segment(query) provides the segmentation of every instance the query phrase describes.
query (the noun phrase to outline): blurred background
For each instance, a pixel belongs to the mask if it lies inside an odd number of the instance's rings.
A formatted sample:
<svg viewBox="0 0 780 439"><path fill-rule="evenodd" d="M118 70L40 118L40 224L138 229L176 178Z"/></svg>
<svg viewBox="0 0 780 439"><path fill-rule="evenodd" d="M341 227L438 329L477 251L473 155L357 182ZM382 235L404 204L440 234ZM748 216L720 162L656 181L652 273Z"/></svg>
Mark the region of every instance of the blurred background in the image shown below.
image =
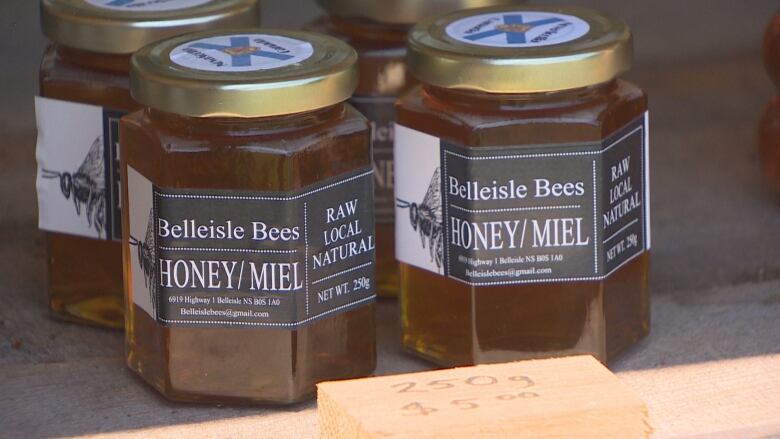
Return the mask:
<svg viewBox="0 0 780 439"><path fill-rule="evenodd" d="M734 59L735 64L749 60L752 64L744 68L754 67L759 60L761 37L771 14L779 6L777 0L751 0L747 3L728 0L690 0L683 2L668 0L645 1L637 0L570 0L565 2L530 1L541 4L571 4L599 8L627 21L634 31L636 60L633 76L651 70L678 68L686 63L714 59ZM0 150L0 171L4 184L0 185L0 224L23 222L36 218L32 175L29 171L34 164L29 137L34 129L33 96L37 91L37 74L40 57L47 43L40 30L38 19L38 2L33 0L0 0L0 54L3 60L3 67L0 71L0 141L5 147ZM298 27L322 13L313 0L263 0L263 24L276 27ZM769 82L764 76L757 76L755 87L768 90Z"/></svg>
<svg viewBox="0 0 780 439"><path fill-rule="evenodd" d="M530 1L539 4L573 4L601 9L630 23L635 37L635 66L626 78L638 84L649 94L651 121L651 187L653 241L650 284L653 296L653 327L648 341L613 365L616 371L646 370L660 367L780 353L780 200L764 186L760 173L756 131L764 106L776 92L764 70L761 51L763 31L780 4L777 0L653 0L569 0L560 2ZM47 317L43 242L38 231L35 188L35 124L32 98L37 92L38 63L47 43L40 32L37 0L0 0L0 281L0 395L12 395L19 389L39 393L17 401L0 399L0 413L19 412L18 404L31 404L17 422L31 428L75 415L64 406L40 412L35 404L38 400L69 401L76 391L81 400L94 399L94 418L66 424L61 434L106 431L99 415L113 416L112 429L132 429L219 417L250 415L248 411L191 411L169 407L123 372L121 334L53 322ZM397 352L397 314L392 305L380 309L380 374L428 367L404 358ZM312 0L263 0L264 25L276 27L297 27L322 13ZM308 428L316 422L307 417ZM62 365L47 368L41 363Z"/></svg>
<svg viewBox="0 0 780 439"><path fill-rule="evenodd" d="M638 0L597 0L541 1L537 0L530 3L547 4L571 4L597 8L610 13L628 22L635 34L635 75L647 68L672 67L701 60L733 58L735 63L744 62L747 55L754 62L759 59L762 34L773 11L780 6L776 0L751 0L747 3L730 0L689 0L682 2L671 0L642 1ZM8 135L14 139L15 151L0 150L0 161L3 179L13 178L25 187L22 195L14 184L5 184L0 187L0 221L22 221L37 217L30 191L33 180L27 168L32 164L30 150L25 150L18 141L33 129L34 114L32 97L37 91L37 71L40 57L47 43L40 30L37 0L1 0L0 5L0 53L5 64L0 71L0 88L3 92L0 102L0 138L8 140ZM313 0L263 0L263 24L276 27L298 27L322 13ZM25 195L28 202L17 203L10 200ZM757 78L761 83L757 87L768 86L767 78Z"/></svg>

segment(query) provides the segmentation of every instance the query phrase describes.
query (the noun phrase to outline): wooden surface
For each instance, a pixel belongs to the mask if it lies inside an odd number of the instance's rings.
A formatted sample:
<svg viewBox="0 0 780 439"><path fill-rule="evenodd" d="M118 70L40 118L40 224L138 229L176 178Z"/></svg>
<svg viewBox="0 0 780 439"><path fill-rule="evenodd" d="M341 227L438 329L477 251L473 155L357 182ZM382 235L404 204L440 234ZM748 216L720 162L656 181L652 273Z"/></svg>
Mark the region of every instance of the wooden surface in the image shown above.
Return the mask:
<svg viewBox="0 0 780 439"><path fill-rule="evenodd" d="M644 402L611 372L592 356L574 356L569 357L467 367L322 383L317 386L317 409L321 439L449 439L454 437L491 439L512 438L555 438L568 437L602 439L647 438L652 432Z"/></svg>
<svg viewBox="0 0 780 439"><path fill-rule="evenodd" d="M651 278L653 323L650 338L611 365L618 376L647 402L656 437L780 437L780 201L761 186L754 131L764 105L774 91L763 70L757 46L772 1L750 2L765 8L757 14L741 2L712 1L713 7L690 22L711 33L708 47L719 47L719 40L748 34L753 46L743 45L729 52L687 53L692 46L667 40L653 52L677 51L677 58L640 60L630 77L648 92L651 110L651 155L653 248ZM87 436L165 438L182 436L190 438L209 437L311 438L318 434L314 402L286 408L246 408L199 406L167 403L124 368L121 333L50 321L45 306L44 249L35 225L33 96L37 64L43 43L37 32L36 1L1 0L0 29L6 37L0 44L4 59L14 59L0 73L0 249L0 438ZM397 305L383 301L379 307L379 375L428 369L432 366L400 352ZM709 20L711 14L732 14L724 4L734 8L742 25L729 27L726 19ZM635 25L648 34L663 21ZM661 2L667 11L679 2Z"/></svg>
<svg viewBox="0 0 780 439"><path fill-rule="evenodd" d="M620 378L639 394L648 403L656 437L718 437L723 438L780 437L780 355L768 355L685 365L619 373Z"/></svg>
<svg viewBox="0 0 780 439"><path fill-rule="evenodd" d="M774 354L780 345L779 300L780 282L746 290L738 302L683 304L667 294L654 299L654 331L648 340L619 360L613 368L621 380L647 403L655 437L707 437L740 438L780 436L780 354ZM38 327L17 335L23 343L17 350L35 350L41 338L59 333L96 333L101 336L70 342L83 351L63 361L28 362L0 365L0 437L64 437L77 436L151 438L185 437L190 438L315 438L318 433L316 409L314 401L287 408L194 406L167 402L126 369L120 356L121 340L119 334L39 320ZM430 365L403 354L397 347L396 306L391 302L382 302L380 308L380 342L379 375L424 370ZM105 344L92 349L104 353L90 355L84 344L101 340ZM732 293L721 289L715 295ZM45 312L39 312L38 319L44 319ZM117 355L105 355L113 350Z"/></svg>

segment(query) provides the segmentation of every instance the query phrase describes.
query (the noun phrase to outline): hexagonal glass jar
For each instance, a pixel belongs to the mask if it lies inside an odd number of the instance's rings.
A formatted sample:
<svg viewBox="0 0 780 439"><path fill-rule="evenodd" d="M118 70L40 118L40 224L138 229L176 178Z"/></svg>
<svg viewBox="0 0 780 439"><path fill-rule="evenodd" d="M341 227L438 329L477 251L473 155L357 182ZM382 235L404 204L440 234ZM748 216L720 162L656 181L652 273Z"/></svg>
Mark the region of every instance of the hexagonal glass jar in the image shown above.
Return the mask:
<svg viewBox="0 0 780 439"><path fill-rule="evenodd" d="M36 98L39 176L37 185L41 229L45 230L49 302L53 315L65 320L120 329L124 325L119 191L117 126L120 115L142 108L140 104L131 98L128 78L131 54L151 42L197 30L256 25L260 19L257 0L217 0L206 2L176 0L160 5L155 2L126 2L67 0L40 0L42 31L52 43L44 53L40 68L40 97ZM92 152L97 145L101 150Z"/></svg>
<svg viewBox="0 0 780 439"><path fill-rule="evenodd" d="M637 182L645 176L647 96L637 86L615 77L630 63L630 53L610 60L615 70L551 59L571 51L619 53L630 42L625 25L587 10L568 8L525 7L480 9L447 15L418 25L410 36L410 70L423 83L399 99L396 147L398 204L396 218L398 242L396 250L400 261L403 344L409 351L441 365L454 366L573 354L592 354L605 363L646 336L650 317L648 281L649 238L646 184ZM542 33L563 22L576 29L580 19L590 27L582 37L539 48L500 42L489 47L460 42L447 29L473 29L512 18L517 22L550 22ZM548 239L545 251L536 248L537 236L546 229L533 229L531 224L575 224L582 203L588 203L592 193L594 202L581 220L593 222L581 235L592 250L578 253L565 247L577 245L573 239L562 238L557 244ZM632 193L619 188L621 170L612 175L609 152L621 147L628 126L636 148L626 153L635 167ZM401 181L421 172L419 163L430 155L437 168L428 190L404 187ZM619 264L606 262L620 252L615 243L624 239L625 230L636 230L643 247ZM609 269L576 275L569 265L585 261ZM546 198L540 206L533 197L548 195L555 181L578 182L559 186L560 201ZM461 248L466 233L455 224L468 224L475 238L469 254ZM465 167L462 175L456 170L457 158L495 165ZM582 165L572 161L582 156L593 157L592 176L578 181L578 172L591 176L591 160ZM596 205L604 211L628 215L623 219L607 219L596 213ZM618 212L624 201L640 210ZM488 38L506 29L494 25ZM571 238L574 228L566 228L560 233ZM527 244L522 244L521 234L528 230ZM503 225L514 226L514 236Z"/></svg>
<svg viewBox="0 0 780 439"><path fill-rule="evenodd" d="M293 403L313 396L318 381L368 375L376 362L373 281L373 207L369 125L365 118L345 102L356 84L355 51L336 39L305 32L268 31L248 29L230 34L216 33L192 34L144 49L133 57L133 95L147 107L122 118L120 131L123 140L124 262L128 309L126 331L127 365L167 397L174 400L233 403ZM365 247L326 267L321 255L338 253L351 242L367 243ZM342 213L343 200L357 200L358 211ZM196 268L212 262L216 268L198 279ZM181 102L185 94L192 102Z"/></svg>
<svg viewBox="0 0 780 439"><path fill-rule="evenodd" d="M350 102L372 122L372 139L374 155L377 245L377 284L379 297L397 298L399 285L398 268L394 252L394 197L393 193L394 167L392 153L395 116L394 103L401 93L406 91L416 82L407 72L405 61L406 53L405 46L407 33L415 23L425 18L452 11L482 6L524 3L524 0L443 0L439 1L395 0L391 2L356 0L318 0L318 4L328 13L306 26L307 29L332 35L345 41L355 48L359 56L360 81Z"/></svg>

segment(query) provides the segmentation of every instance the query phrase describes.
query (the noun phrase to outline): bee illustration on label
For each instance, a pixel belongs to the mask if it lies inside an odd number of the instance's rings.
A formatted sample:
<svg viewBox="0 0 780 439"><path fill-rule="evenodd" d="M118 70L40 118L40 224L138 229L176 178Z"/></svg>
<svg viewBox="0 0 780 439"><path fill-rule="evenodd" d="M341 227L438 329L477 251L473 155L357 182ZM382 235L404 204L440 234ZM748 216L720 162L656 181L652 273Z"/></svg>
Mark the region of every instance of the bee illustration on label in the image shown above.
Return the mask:
<svg viewBox="0 0 780 439"><path fill-rule="evenodd" d="M156 252L154 232L154 222L153 211L150 209L148 222L144 240L141 241L131 235L129 238L129 244L136 248L136 252L139 266L144 276L145 285L149 291L152 305L155 306L155 299L154 295L155 285L156 266L155 262Z"/></svg>
<svg viewBox="0 0 780 439"><path fill-rule="evenodd" d="M436 263L437 268L441 268L443 259L443 226L440 167L435 169L425 196L420 204L403 200L399 198L396 199L398 208L409 208L409 216L412 227L415 231L419 232L422 246L425 249L427 240L428 246L432 262Z"/></svg>
<svg viewBox="0 0 780 439"><path fill-rule="evenodd" d="M72 196L77 216L81 216L82 206L86 207L86 217L88 225L96 230L99 237L105 230L106 214L105 171L103 138L100 134L92 144L86 157L75 173L54 171L42 168L42 177L48 179L59 179L61 192L68 200Z"/></svg>

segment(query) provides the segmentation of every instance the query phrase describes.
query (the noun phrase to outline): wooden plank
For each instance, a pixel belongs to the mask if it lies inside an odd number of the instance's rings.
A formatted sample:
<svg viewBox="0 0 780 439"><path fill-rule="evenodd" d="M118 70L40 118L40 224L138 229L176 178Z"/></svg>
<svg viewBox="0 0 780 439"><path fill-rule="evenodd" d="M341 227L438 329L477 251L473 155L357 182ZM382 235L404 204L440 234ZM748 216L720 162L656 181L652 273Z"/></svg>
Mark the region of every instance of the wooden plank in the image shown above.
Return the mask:
<svg viewBox="0 0 780 439"><path fill-rule="evenodd" d="M665 368L623 372L619 376L647 402L651 421L656 428L656 437L710 437L735 438L780 436L780 354L742 358L677 366Z"/></svg>
<svg viewBox="0 0 780 439"><path fill-rule="evenodd" d="M315 438L318 434L316 409L313 402L290 407L220 407L169 403L128 371L119 357L64 363L0 366L0 437L58 437L62 436L165 439L173 436L185 436L190 439L220 437L243 438ZM780 437L780 354L618 372L617 376L647 404L655 438L739 438Z"/></svg>
<svg viewBox="0 0 780 439"><path fill-rule="evenodd" d="M645 404L607 369L590 355L488 365L324 383L318 384L318 414L321 439L372 439L376 438L441 439L456 437L504 438L586 437L599 438L647 438L651 432Z"/></svg>

